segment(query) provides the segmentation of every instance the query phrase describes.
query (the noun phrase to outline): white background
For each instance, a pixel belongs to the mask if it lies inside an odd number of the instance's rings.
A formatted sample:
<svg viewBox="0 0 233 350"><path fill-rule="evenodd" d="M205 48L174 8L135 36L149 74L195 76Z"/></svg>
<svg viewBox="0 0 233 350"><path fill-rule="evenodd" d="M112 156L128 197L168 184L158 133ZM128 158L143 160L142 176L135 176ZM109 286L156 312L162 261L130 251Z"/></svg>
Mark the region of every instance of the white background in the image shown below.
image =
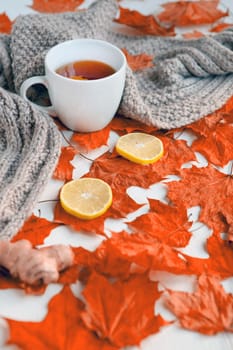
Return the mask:
<svg viewBox="0 0 233 350"><path fill-rule="evenodd" d="M187 350L233 350L233 335L228 333L220 333L214 336L205 336L198 333L185 330L181 328L176 324L164 328L158 333L147 338L142 342L140 347L128 347L127 350ZM5 346L3 345L7 336L7 326L3 319L5 317L25 321L41 321L46 316L48 300L61 290L62 286L58 284L54 284L48 286L44 294L40 296L25 295L23 291L15 289L4 290L0 290L0 350L13 349L17 348L14 346ZM52 232L45 240L45 245L57 243L70 244L74 246L82 246L87 249L94 250L101 242L104 238L101 236L88 236L82 233L75 233L69 228L63 226L55 229ZM197 221L193 223L190 230L193 234L190 244L181 251L192 255L202 257L207 257L207 254L203 248L203 243L211 233L208 227ZM193 291L195 279L193 276L178 276L168 273L154 272L150 275L152 279L161 281L161 284L175 290ZM129 188L128 193L136 202L145 204L141 210L142 213L148 211L148 203L147 198L165 199L166 195L166 189L165 182L152 185L149 189L145 190L137 188ZM29 0L0 0L0 13L6 12L10 19L14 20L18 14L34 13L28 6L33 2ZM121 6L139 10L142 13L146 15L159 11L159 5L165 2L161 0L126 0L121 2ZM63 182L51 180L46 189L41 196L40 200L48 200L57 198L58 191ZM73 164L79 166L74 171L73 176L76 178L87 172L90 166L90 162L78 156L74 160ZM120 220L107 220L105 226L106 233L112 227L116 232L124 229L128 220L132 220L133 216ZM34 212L37 216L39 209L42 216L52 220L53 216L53 203L39 203ZM113 149L117 136L112 132L108 146L104 146L97 150L91 152L87 155L93 159L108 149ZM162 302L156 305L155 313L160 313L167 319L172 319L175 317L165 309ZM223 281L223 286L227 292L233 292L233 277ZM226 7L233 12L233 0L221 0L221 8L226 9ZM197 154L196 166L206 166L206 160L202 156ZM198 208L190 208L189 211L193 213L192 219L198 218ZM191 134L183 134L181 137L191 144L192 140ZM74 294L79 295L81 287L78 282L73 288ZM86 1L82 7L88 6L92 1ZM185 31L193 31L194 28L186 28ZM230 164L228 164L222 171L226 171ZM227 21L233 23L231 19L224 19ZM65 134L69 138L69 131ZM177 35L183 32L178 30ZM138 211L134 216L139 215ZM199 29L205 29L205 26Z"/></svg>

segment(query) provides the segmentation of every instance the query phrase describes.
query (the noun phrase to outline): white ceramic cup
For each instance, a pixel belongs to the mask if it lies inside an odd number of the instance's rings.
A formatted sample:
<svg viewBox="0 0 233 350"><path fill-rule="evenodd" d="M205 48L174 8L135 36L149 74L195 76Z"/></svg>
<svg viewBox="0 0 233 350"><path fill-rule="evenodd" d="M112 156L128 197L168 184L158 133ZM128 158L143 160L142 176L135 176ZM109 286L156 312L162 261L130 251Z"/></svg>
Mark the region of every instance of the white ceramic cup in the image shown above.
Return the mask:
<svg viewBox="0 0 233 350"><path fill-rule="evenodd" d="M119 106L123 92L125 83L126 65L127 65L125 56L120 49L108 42L100 40L90 39L74 39L59 44L51 48L48 52L45 58L45 76L34 76L24 81L20 89L20 95L26 100L32 103L27 97L27 91L31 85L42 84L47 88L52 106L46 107L35 105L40 109L52 115L57 115L64 125L73 131L88 132L96 131L105 127L113 118ZM57 69L66 64L82 60L92 60L104 62L112 67L115 71L113 74L103 78L92 80L76 80L64 77L56 73Z"/></svg>

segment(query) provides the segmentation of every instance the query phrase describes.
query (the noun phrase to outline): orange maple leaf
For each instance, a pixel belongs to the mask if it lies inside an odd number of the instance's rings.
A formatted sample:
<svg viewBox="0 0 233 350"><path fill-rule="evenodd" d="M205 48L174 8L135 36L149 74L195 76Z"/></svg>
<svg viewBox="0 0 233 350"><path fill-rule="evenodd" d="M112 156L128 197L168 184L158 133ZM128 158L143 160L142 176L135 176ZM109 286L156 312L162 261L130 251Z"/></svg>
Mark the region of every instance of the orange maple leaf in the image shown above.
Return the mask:
<svg viewBox="0 0 233 350"><path fill-rule="evenodd" d="M111 130L113 130L117 132L119 134L123 134L135 131L141 131L147 133L151 133L157 131L155 130L159 130L156 127L147 125L138 121L137 121L117 115L111 122L110 124Z"/></svg>
<svg viewBox="0 0 233 350"><path fill-rule="evenodd" d="M145 188L149 187L150 185L163 179L170 174L179 174L179 168L182 164L192 160L196 160L195 154L187 145L185 141L181 140L175 140L169 137L157 136L162 140L164 147L164 154L162 158L154 164L142 165L131 162L116 154L105 153L94 161L87 176L100 178L108 182L114 192L114 190L118 192L118 196L130 186L139 186ZM117 197L113 200L113 209L116 204L114 202ZM121 205L124 205L123 201Z"/></svg>
<svg viewBox="0 0 233 350"><path fill-rule="evenodd" d="M110 254L117 259L123 259L137 265L142 268L148 270L150 269L155 270L162 270L180 274L181 273L190 273L187 268L188 266L186 261L180 253L171 247L159 241L155 238L145 233L133 233L129 234L125 231L115 234L113 233L111 238L102 243L107 251L105 254Z"/></svg>
<svg viewBox="0 0 233 350"><path fill-rule="evenodd" d="M169 36L173 36L175 35L174 28L173 26L168 27L164 27L162 26L158 23L153 15L144 15L139 12L135 10L130 10L125 8L119 7L120 12L119 17L120 18L115 19L115 22L126 25L130 26L140 31L141 33L146 34L152 35Z"/></svg>
<svg viewBox="0 0 233 350"><path fill-rule="evenodd" d="M97 148L103 145L106 145L110 134L110 125L109 125L99 131L88 133L82 133L74 132L72 136L71 141L76 143L85 151L89 151L93 149Z"/></svg>
<svg viewBox="0 0 233 350"><path fill-rule="evenodd" d="M204 34L202 32L198 31L195 30L195 31L183 34L182 35L184 38L189 39L196 39L204 36Z"/></svg>
<svg viewBox="0 0 233 350"><path fill-rule="evenodd" d="M108 210L108 211L99 217L91 220L86 220L80 219L68 213L61 207L60 202L56 203L54 214L54 222L58 223L62 223L67 225L71 227L77 231L81 231L103 235L105 236L104 227L104 223L105 219L110 217L113 218L121 218L133 211L137 210L140 206L128 196L126 192L120 190L116 191L113 188L113 197L114 199L112 205Z"/></svg>
<svg viewBox="0 0 233 350"><path fill-rule="evenodd" d="M34 10L43 13L55 13L71 11L75 11L79 5L83 3L83 0L33 0L33 4L30 7Z"/></svg>
<svg viewBox="0 0 233 350"><path fill-rule="evenodd" d="M133 221L129 223L130 228L132 228L138 232L142 232L150 235L156 238L160 241L170 246L179 247L185 247L188 243L191 237L191 233L187 231L191 224L188 220L187 215L187 210L182 204L177 207L167 205L157 200L153 200L149 199L150 207L150 212L149 212L138 217Z"/></svg>
<svg viewBox="0 0 233 350"><path fill-rule="evenodd" d="M40 295L44 294L46 287L47 286L43 284L34 286L26 284L15 278L12 278L7 270L0 266L0 289L20 289L25 293L28 295Z"/></svg>
<svg viewBox="0 0 233 350"><path fill-rule="evenodd" d="M192 146L191 146L194 151L199 152L205 156L209 162L219 166L223 166L227 164L232 158L232 151L233 129L233 125L229 123L218 123L206 136L200 137L193 141Z"/></svg>
<svg viewBox="0 0 233 350"><path fill-rule="evenodd" d="M124 282L118 281L111 283L103 276L93 273L90 277L83 293L87 306L86 310L82 312L82 318L86 326L91 330L96 332L103 339L107 339L112 344L119 347L130 345L139 344L141 340L150 334L158 332L160 328L168 323L159 315L154 315L154 302L159 299L161 293L158 290L158 283L150 281L146 275L142 275L134 276Z"/></svg>
<svg viewBox="0 0 233 350"><path fill-rule="evenodd" d="M123 279L127 279L130 275L131 262L126 259L116 250L114 250L111 239L105 239L100 245L93 254L93 260L92 271L94 270L103 275L111 277L117 277Z"/></svg>
<svg viewBox="0 0 233 350"><path fill-rule="evenodd" d="M104 221L106 217L106 213L99 217L95 219L89 220L83 220L69 214L61 207L60 202L58 202L55 207L54 214L54 222L58 223L62 223L67 225L77 231L81 231L103 235L105 235L104 230Z"/></svg>
<svg viewBox="0 0 233 350"><path fill-rule="evenodd" d="M208 335L212 335L222 331L226 331L233 332L233 295L226 293L217 277L213 277L206 275L201 275L198 279L198 284L196 292L192 293L173 291L169 290L169 296L167 299L166 303L170 310L177 316L182 327Z"/></svg>
<svg viewBox="0 0 233 350"><path fill-rule="evenodd" d="M225 117L224 112L223 110L219 110L195 122L185 126L185 128L190 129L195 132L198 136L200 135L206 137L213 131L218 123L224 123Z"/></svg>
<svg viewBox="0 0 233 350"><path fill-rule="evenodd" d="M127 61L128 64L133 71L143 70L143 69L151 67L154 65L153 62L153 56L149 55L145 54L147 53L143 53L136 55L132 55L128 52L126 48L122 48L122 50L126 57Z"/></svg>
<svg viewBox="0 0 233 350"><path fill-rule="evenodd" d="M48 313L45 318L45 319L40 322L23 322L7 319L10 330L10 337L8 340L7 344L17 344L21 349L28 350L34 349L39 350L44 350L53 349L62 350L66 349L73 350L77 349L98 350L117 350L117 348L110 345L101 340L95 335L89 331L84 327L80 318L81 312L83 309L83 303L75 297L68 286L65 286L62 291L51 299L48 305Z"/></svg>
<svg viewBox="0 0 233 350"><path fill-rule="evenodd" d="M56 167L53 174L53 178L58 179L63 181L67 181L72 180L72 177L74 166L70 163L78 152L76 148L69 146L65 146L67 147L62 147L60 156Z"/></svg>
<svg viewBox="0 0 233 350"><path fill-rule="evenodd" d="M225 278L232 277L233 273L233 259L232 248L228 244L228 242L222 239L216 234L212 234L207 240L206 245L206 249L208 253L209 257L207 258L197 258L188 256L184 254L185 258L188 262L189 267L193 272L194 274L199 275L203 273L210 274L213 276L221 276L221 278Z"/></svg>
<svg viewBox="0 0 233 350"><path fill-rule="evenodd" d="M162 22L169 23L167 24L178 26L184 26L193 25L208 24L212 23L225 16L228 16L228 11L224 12L216 8L219 4L219 0L200 0L198 1L179 1L168 3L162 4L164 11L158 15L158 19Z"/></svg>
<svg viewBox="0 0 233 350"><path fill-rule="evenodd" d="M211 32L220 32L224 30L233 26L233 24L227 23L218 23L209 30Z"/></svg>
<svg viewBox="0 0 233 350"><path fill-rule="evenodd" d="M25 222L23 226L17 234L12 238L11 242L14 242L22 239L26 239L30 241L34 247L35 246L40 245L44 243L44 239L49 235L52 230L58 226L58 224L53 222L48 221L47 219L38 217L33 214L25 221Z"/></svg>
<svg viewBox="0 0 233 350"><path fill-rule="evenodd" d="M0 14L0 33L4 33L9 34L11 32L13 21L11 21L5 12L1 13Z"/></svg>
<svg viewBox="0 0 233 350"><path fill-rule="evenodd" d="M227 175L208 165L207 167L201 168L197 168L194 166L189 169L185 169L181 170L181 181L174 181L167 183L168 189L168 196L174 204L178 206L181 201L187 208L200 205L201 209L199 220L205 223L210 227L220 232L224 232L225 226L225 222L223 218L227 218L228 224L232 224L232 207L233 183L232 174Z"/></svg>

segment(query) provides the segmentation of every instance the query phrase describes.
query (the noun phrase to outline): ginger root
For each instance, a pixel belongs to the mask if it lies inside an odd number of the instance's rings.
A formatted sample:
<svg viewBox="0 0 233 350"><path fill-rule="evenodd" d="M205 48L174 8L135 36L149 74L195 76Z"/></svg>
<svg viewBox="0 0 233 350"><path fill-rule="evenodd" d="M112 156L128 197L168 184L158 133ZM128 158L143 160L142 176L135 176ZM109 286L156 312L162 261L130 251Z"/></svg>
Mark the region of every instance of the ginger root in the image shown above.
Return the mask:
<svg viewBox="0 0 233 350"><path fill-rule="evenodd" d="M12 277L21 280L21 281L31 285L36 285L42 283L47 284L58 281L59 276L59 272L62 271L72 265L74 257L72 250L69 246L61 245L55 245L38 249L33 248L30 242L26 240L21 240L13 243L6 241L0 241L0 265L7 269Z"/></svg>

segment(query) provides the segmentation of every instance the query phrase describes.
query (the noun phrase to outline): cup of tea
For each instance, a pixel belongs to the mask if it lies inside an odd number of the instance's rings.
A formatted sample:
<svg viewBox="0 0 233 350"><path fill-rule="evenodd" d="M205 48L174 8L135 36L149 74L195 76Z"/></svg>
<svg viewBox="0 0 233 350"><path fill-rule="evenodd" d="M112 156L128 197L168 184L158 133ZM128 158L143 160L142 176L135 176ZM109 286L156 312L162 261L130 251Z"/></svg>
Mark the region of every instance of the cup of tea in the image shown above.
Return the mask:
<svg viewBox="0 0 233 350"><path fill-rule="evenodd" d="M32 103L27 96L28 89L32 86L38 84L42 84L47 88L51 103L48 107L35 104L37 108L58 117L65 126L72 130L82 132L90 132L99 130L105 127L113 118L119 106L123 93L125 82L126 68L127 62L124 54L119 48L106 41L91 39L74 39L59 44L51 48L46 55L44 64L45 66L45 75L32 77L24 81L20 89L20 95L26 100Z"/></svg>

